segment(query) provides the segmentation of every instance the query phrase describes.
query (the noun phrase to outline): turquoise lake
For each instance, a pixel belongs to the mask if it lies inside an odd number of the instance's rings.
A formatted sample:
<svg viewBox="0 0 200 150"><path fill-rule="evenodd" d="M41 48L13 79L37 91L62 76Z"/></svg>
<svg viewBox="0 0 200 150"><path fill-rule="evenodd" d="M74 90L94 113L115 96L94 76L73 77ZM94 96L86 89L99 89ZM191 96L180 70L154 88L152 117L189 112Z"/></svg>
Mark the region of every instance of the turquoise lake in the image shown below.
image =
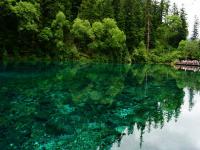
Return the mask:
<svg viewBox="0 0 200 150"><path fill-rule="evenodd" d="M177 70L173 67L162 65L137 65L103 64L96 63L86 64L75 62L51 63L39 62L37 63L12 63L0 64L0 150L200 150L200 72Z"/></svg>

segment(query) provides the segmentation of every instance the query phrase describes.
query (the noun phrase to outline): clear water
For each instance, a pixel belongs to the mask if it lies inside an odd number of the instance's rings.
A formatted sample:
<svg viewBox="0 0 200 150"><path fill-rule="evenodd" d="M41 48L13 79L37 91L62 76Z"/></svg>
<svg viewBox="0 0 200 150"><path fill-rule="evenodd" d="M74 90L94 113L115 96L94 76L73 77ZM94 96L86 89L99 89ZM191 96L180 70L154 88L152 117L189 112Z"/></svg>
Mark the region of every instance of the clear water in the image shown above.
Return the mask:
<svg viewBox="0 0 200 150"><path fill-rule="evenodd" d="M200 150L200 73L196 72L182 71L175 70L174 68L162 65L124 65L100 64L61 63L20 63L16 64L0 64L0 150L111 150L180 150Z"/></svg>

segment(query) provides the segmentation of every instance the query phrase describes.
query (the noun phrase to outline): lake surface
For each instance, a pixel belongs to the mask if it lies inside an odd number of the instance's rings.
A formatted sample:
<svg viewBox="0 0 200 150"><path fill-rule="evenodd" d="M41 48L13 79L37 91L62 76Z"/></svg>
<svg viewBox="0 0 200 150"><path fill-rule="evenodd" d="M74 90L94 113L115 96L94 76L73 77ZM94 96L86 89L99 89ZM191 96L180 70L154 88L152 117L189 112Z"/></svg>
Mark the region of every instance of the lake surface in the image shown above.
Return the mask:
<svg viewBox="0 0 200 150"><path fill-rule="evenodd" d="M125 65L103 64L91 64L71 63L67 62L63 63L42 63L35 63L0 64L0 150L141 150L200 150L200 73L187 71L176 70L172 67L161 65Z"/></svg>

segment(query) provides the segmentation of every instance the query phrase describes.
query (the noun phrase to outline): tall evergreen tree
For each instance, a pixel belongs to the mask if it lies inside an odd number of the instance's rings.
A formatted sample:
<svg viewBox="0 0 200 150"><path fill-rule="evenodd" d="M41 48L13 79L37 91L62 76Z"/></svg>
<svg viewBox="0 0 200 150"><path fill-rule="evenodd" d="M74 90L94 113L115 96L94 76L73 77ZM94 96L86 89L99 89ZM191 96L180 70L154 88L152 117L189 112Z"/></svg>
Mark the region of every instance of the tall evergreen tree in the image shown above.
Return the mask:
<svg viewBox="0 0 200 150"><path fill-rule="evenodd" d="M120 17L119 19L119 12L121 8L121 0L114 0L112 6L113 4L114 16L117 22L118 20L119 22Z"/></svg>
<svg viewBox="0 0 200 150"><path fill-rule="evenodd" d="M103 3L103 5L102 10L99 11L102 11L102 15L101 16L100 15L101 19L108 18L114 18L114 12L113 7L112 3L113 5L113 0L104 0Z"/></svg>
<svg viewBox="0 0 200 150"><path fill-rule="evenodd" d="M175 15L179 15L179 12L178 7L176 3L173 3L172 10L172 14Z"/></svg>
<svg viewBox="0 0 200 150"><path fill-rule="evenodd" d="M159 20L161 25L163 19L164 13L165 4L165 0L161 0L159 10L159 15L158 13L159 16Z"/></svg>
<svg viewBox="0 0 200 150"><path fill-rule="evenodd" d="M76 18L77 18L78 13L80 6L82 2L82 0L72 0L71 13L70 19L73 20Z"/></svg>
<svg viewBox="0 0 200 150"><path fill-rule="evenodd" d="M58 12L61 11L64 13L67 19L70 19L71 13L71 7L72 5L71 0L58 0L54 1L48 0L41 0L40 4L41 10L41 14L42 14L41 16L43 24L48 25L51 23L51 22L55 17Z"/></svg>
<svg viewBox="0 0 200 150"><path fill-rule="evenodd" d="M123 14L125 14L123 5L124 3L123 2L125 1L121 0L113 0L113 5L114 17L117 22L118 25L120 29L125 30L125 15Z"/></svg>
<svg viewBox="0 0 200 150"><path fill-rule="evenodd" d="M164 17L164 15L163 17L165 9L164 6L165 5L164 1L159 2L156 0L152 1L150 12L151 16L152 16L151 19L151 33L150 48L154 48L156 45L156 39L159 38L155 36L157 36L157 33L156 32L158 27L163 23L162 21Z"/></svg>
<svg viewBox="0 0 200 150"><path fill-rule="evenodd" d="M83 0L81 5L79 13L79 17L83 19L87 19L93 22L93 21L105 19L103 18L114 18L113 6L112 5L112 0Z"/></svg>
<svg viewBox="0 0 200 150"><path fill-rule="evenodd" d="M186 40L188 33L188 27L186 15L187 15L185 12L185 11L184 7L182 7L180 12L180 16L182 23L182 28L181 28L179 33L180 37L180 40Z"/></svg>
<svg viewBox="0 0 200 150"><path fill-rule="evenodd" d="M132 48L137 47L141 40L143 40L143 34L142 30L144 22L143 24L143 17L141 6L142 6L140 1L134 0L126 0L124 1L124 5L125 27L125 31L127 38L127 46L129 50L134 49Z"/></svg>
<svg viewBox="0 0 200 150"><path fill-rule="evenodd" d="M165 19L167 15L168 17L169 12L169 8L170 4L169 0L161 0L160 4L158 4L159 13L158 14L160 23L161 25L164 20L164 17Z"/></svg>
<svg viewBox="0 0 200 150"><path fill-rule="evenodd" d="M199 31L198 33L199 27L199 20L197 16L195 16L194 24L193 29L193 33L191 39L193 40L197 40L199 35Z"/></svg>
<svg viewBox="0 0 200 150"><path fill-rule="evenodd" d="M170 1L171 0L165 0L164 3L164 7L163 16L164 18L169 15Z"/></svg>
<svg viewBox="0 0 200 150"><path fill-rule="evenodd" d="M95 10L94 8L95 4L94 5L95 1L91 0L82 0L82 1L79 11L78 16L83 19L94 20L95 20L96 17L97 19Z"/></svg>

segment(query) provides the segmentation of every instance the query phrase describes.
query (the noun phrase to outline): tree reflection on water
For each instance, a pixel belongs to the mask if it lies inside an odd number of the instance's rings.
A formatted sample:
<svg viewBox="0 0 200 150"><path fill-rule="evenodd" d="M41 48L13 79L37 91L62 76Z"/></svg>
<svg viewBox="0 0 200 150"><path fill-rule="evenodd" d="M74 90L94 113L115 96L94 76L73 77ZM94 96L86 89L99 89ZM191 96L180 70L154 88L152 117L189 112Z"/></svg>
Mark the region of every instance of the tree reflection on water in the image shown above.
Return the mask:
<svg viewBox="0 0 200 150"><path fill-rule="evenodd" d="M162 128L173 119L178 121L183 103L184 93L183 88L188 87L190 92L189 107L191 111L194 105L193 98L193 91L199 89L200 77L198 73L179 71L167 66L159 65L124 65L102 64L61 63L55 63L47 64L43 63L27 64L9 64L6 66L0 65L0 84L1 82L0 93L1 106L0 115L0 147L3 149L35 149L39 150L46 149L65 149L76 150L85 149L91 150L100 149L111 149L112 145L117 142L119 145L126 129L128 135L140 132L140 140L141 146L143 141L143 135L147 129L150 133L153 128Z"/></svg>

